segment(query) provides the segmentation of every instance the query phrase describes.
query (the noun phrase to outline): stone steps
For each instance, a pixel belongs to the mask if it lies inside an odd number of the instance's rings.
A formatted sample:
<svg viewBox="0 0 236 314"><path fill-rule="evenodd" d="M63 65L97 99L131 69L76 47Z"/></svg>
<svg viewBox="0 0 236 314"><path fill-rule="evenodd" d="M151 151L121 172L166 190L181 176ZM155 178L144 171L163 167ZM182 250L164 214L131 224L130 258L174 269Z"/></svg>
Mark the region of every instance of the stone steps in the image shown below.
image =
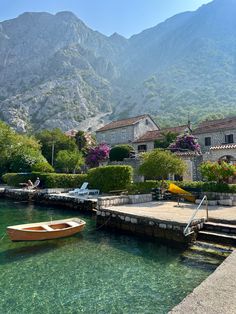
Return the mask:
<svg viewBox="0 0 236 314"><path fill-rule="evenodd" d="M196 241L195 243L188 248L188 250L184 251L181 255L185 262L192 264L194 264L194 266L199 267L206 265L218 266L233 250L233 248L231 247L225 246L221 246L216 244L199 241Z"/></svg>
<svg viewBox="0 0 236 314"><path fill-rule="evenodd" d="M209 222L204 223L204 230L215 231L217 231L236 235L236 225L220 223L212 222L211 221Z"/></svg>
<svg viewBox="0 0 236 314"><path fill-rule="evenodd" d="M221 244L226 244L236 246L236 235L233 235L228 233L224 233L219 231L214 231L202 230L198 232L197 240L203 240L207 242L211 242Z"/></svg>

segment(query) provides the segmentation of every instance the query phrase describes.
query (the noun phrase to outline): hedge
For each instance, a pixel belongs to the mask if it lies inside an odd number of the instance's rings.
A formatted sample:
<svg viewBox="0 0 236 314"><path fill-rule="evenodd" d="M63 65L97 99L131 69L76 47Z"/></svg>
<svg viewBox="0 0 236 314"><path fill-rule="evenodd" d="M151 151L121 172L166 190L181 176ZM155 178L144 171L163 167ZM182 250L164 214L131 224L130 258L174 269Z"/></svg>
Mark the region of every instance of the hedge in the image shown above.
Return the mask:
<svg viewBox="0 0 236 314"><path fill-rule="evenodd" d="M166 181L166 182L168 186L171 182L184 189L193 188L199 189L203 192L212 192L231 193L236 193L236 184L229 184L212 182L192 181ZM159 187L160 187L161 183L161 181L148 180L148 181L136 183L131 184L128 189L130 193L150 193L152 188Z"/></svg>
<svg viewBox="0 0 236 314"><path fill-rule="evenodd" d="M19 183L26 182L30 179L30 180L34 182L35 181L37 177L39 177L41 182L39 187L48 188L76 188L81 186L83 182L87 181L87 175L85 174L69 174L47 173L39 173L33 172L35 173L23 173L25 174L17 173L8 173L2 176L2 178L3 182L10 186L12 186L19 187Z"/></svg>
<svg viewBox="0 0 236 314"><path fill-rule="evenodd" d="M117 165L115 166L106 166L90 169L88 173L88 181L90 184L92 188L96 188L100 190L102 192L108 192L114 190L119 190L126 189L131 183L132 176L133 170L131 166L123 165Z"/></svg>

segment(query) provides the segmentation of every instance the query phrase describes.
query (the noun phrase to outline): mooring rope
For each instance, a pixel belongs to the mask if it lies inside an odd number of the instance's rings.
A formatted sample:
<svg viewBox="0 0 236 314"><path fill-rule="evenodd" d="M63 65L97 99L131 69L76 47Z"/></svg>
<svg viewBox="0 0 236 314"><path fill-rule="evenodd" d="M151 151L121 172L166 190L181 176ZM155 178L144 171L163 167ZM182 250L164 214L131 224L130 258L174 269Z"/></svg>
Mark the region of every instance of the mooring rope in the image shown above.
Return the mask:
<svg viewBox="0 0 236 314"><path fill-rule="evenodd" d="M92 232L96 231L100 229L107 224L107 223L111 218L111 216L108 217L108 218L103 224L96 228L91 231Z"/></svg>
<svg viewBox="0 0 236 314"><path fill-rule="evenodd" d="M2 241L6 235L6 231L1 238L0 241Z"/></svg>

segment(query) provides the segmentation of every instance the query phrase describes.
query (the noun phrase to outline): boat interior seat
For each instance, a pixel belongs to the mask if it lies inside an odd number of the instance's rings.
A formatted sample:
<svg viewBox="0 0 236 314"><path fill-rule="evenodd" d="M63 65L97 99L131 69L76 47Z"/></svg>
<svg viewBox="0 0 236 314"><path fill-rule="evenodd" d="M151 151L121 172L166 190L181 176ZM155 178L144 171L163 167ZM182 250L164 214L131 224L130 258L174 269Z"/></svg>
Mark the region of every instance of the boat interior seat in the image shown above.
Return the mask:
<svg viewBox="0 0 236 314"><path fill-rule="evenodd" d="M43 228L48 231L53 231L54 229L49 226L45 224L46 225L42 225Z"/></svg>
<svg viewBox="0 0 236 314"><path fill-rule="evenodd" d="M78 223L73 221L70 221L66 223L72 227L78 226Z"/></svg>

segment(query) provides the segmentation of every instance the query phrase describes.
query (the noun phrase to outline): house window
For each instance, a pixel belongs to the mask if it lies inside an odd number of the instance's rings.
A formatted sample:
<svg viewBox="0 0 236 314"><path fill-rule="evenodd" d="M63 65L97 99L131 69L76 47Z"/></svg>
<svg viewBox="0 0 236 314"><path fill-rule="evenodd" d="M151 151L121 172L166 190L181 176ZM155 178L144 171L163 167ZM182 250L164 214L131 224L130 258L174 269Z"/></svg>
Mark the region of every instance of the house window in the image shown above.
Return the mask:
<svg viewBox="0 0 236 314"><path fill-rule="evenodd" d="M211 137L205 137L205 146L211 146Z"/></svg>
<svg viewBox="0 0 236 314"><path fill-rule="evenodd" d="M139 154L141 152L146 152L147 150L147 145L138 145L138 150Z"/></svg>
<svg viewBox="0 0 236 314"><path fill-rule="evenodd" d="M147 118L145 122L147 126L148 124L149 126L149 120Z"/></svg>
<svg viewBox="0 0 236 314"><path fill-rule="evenodd" d="M225 135L225 143L229 144L230 143L234 143L233 134L228 134L230 135Z"/></svg>

